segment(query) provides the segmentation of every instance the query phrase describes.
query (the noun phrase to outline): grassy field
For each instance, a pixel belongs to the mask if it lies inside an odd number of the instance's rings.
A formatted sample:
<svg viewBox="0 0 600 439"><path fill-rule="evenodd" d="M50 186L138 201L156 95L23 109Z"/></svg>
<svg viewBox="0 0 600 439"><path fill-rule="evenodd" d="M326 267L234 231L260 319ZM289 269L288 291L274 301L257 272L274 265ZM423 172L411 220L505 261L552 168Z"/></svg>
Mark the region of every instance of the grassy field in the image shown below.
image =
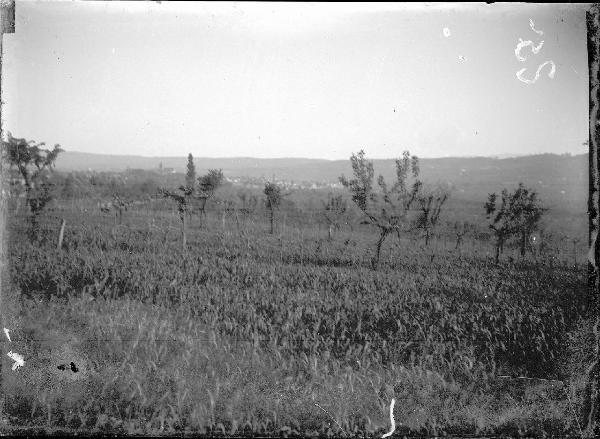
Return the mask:
<svg viewBox="0 0 600 439"><path fill-rule="evenodd" d="M584 264L574 265L571 247L545 254L520 260L506 255L495 265L491 243L467 237L462 248L456 250L451 236L439 237L426 249L420 240L389 241L383 251L381 267L376 271L368 267L376 237L374 231L342 232L329 243L325 233L289 222L282 233L270 236L265 218L257 218L238 227L214 217L201 228L195 221L189 230L187 251L182 251L177 220L168 215L128 211L121 226L97 213L67 210L50 213L41 225L51 231L43 241L31 244L25 237L27 224L23 216L9 217L8 267L10 282L3 285L3 311L12 329L9 348L24 355L25 366L13 372L10 358L2 357L5 426L126 433L190 433L337 436L387 432L390 428L389 405L393 397L398 435L476 435L491 434L556 436L579 435L577 415L581 396L580 368L584 361L585 322L581 320L585 307L587 272ZM57 229L62 217L68 219L63 248L56 250ZM78 372L62 367L73 362Z"/></svg>

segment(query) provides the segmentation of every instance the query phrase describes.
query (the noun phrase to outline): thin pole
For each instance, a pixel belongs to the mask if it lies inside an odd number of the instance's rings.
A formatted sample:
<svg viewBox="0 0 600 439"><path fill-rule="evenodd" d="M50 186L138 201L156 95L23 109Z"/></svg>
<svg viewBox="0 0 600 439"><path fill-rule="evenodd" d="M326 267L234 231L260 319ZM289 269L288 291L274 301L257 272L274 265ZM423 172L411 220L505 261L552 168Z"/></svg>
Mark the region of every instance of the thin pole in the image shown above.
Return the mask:
<svg viewBox="0 0 600 439"><path fill-rule="evenodd" d="M63 217L59 233L58 240L57 249L59 249L59 251L62 247L64 234L65 224L66 226L66 221Z"/></svg>

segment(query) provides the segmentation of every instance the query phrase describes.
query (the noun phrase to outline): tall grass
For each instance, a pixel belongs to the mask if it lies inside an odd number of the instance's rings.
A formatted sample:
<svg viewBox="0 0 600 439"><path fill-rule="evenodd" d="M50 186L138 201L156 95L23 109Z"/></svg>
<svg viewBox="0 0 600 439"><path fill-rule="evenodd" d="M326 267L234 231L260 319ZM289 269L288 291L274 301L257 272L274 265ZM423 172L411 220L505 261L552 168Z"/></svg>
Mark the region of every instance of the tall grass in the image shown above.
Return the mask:
<svg viewBox="0 0 600 439"><path fill-rule="evenodd" d="M344 434L388 431L387 407L392 397L396 399L395 417L401 432L479 434L494 432L567 434L577 430L564 390L549 382L512 387L497 375L524 375L570 381L569 370L561 365L570 344L567 332L576 326L585 307L585 270L563 264L550 266L531 260L494 263L480 251L419 248L415 245L388 248L380 271L368 269L370 237L360 233L329 242L296 234L268 237L258 221L251 229L192 227L188 251L182 252L177 234L165 234L165 224L149 227L147 218L130 216L122 227L77 214L69 219L61 252L51 240L34 244L23 241L20 222L13 221L9 254L12 288L21 293L20 327L15 332L14 350L24 354L27 365L16 373L4 366L5 410L13 425L137 433L182 432L289 434ZM80 370L76 374L56 367L73 361Z"/></svg>

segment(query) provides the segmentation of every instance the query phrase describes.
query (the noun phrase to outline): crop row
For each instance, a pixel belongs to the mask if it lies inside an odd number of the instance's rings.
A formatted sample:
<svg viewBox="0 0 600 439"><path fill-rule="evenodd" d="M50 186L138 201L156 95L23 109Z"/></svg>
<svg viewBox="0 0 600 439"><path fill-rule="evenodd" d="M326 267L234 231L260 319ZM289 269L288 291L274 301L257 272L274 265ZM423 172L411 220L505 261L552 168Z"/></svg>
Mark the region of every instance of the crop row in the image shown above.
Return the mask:
<svg viewBox="0 0 600 439"><path fill-rule="evenodd" d="M443 371L456 378L472 379L471 373L477 365L494 372L528 373L535 376L553 376L557 358L564 350L564 334L580 314L585 296L584 283L570 271L542 269L537 265L494 266L476 258L445 257L432 262L425 255L409 250L398 256L397 267L377 272L361 267L349 269L333 260L345 257L342 248L327 265L310 263L311 259L328 257L313 255L302 263L294 262L301 243L292 241L283 246L275 241L249 245L247 240L233 237L229 239L206 233L184 255L176 243L163 243L160 236L137 229L123 237L102 229L73 229L65 239L68 248L59 253L48 245L39 247L21 242L11 248L11 280L26 294L70 296L84 292L107 297L127 297L159 304L187 304L199 321L236 340L253 341L265 348L272 347L291 356L328 356L341 366L366 367L370 364L412 363Z"/></svg>

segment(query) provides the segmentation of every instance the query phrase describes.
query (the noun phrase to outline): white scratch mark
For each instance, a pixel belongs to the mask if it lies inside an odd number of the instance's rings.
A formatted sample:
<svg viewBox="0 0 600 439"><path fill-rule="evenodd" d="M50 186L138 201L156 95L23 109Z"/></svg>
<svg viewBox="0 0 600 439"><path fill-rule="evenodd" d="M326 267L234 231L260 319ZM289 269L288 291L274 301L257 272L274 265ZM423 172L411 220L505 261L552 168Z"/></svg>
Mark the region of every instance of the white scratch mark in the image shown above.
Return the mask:
<svg viewBox="0 0 600 439"><path fill-rule="evenodd" d="M533 20L530 18L529 20L530 26L533 31L539 35L543 35L544 33L543 31L539 30L539 31L535 29L535 26Z"/></svg>
<svg viewBox="0 0 600 439"><path fill-rule="evenodd" d="M392 398L390 406L390 414L391 430L387 433L382 436L382 438L385 438L391 436L394 432L396 427L393 412L394 407L395 403L395 400L396 399Z"/></svg>
<svg viewBox="0 0 600 439"><path fill-rule="evenodd" d="M326 413L340 429L341 431L345 431L343 429L328 411L323 408L318 404L316 403L313 404L316 406Z"/></svg>
<svg viewBox="0 0 600 439"><path fill-rule="evenodd" d="M13 371L23 366L24 364L24 360L22 356L19 354L11 351L6 355L10 358L15 362L12 367Z"/></svg>
<svg viewBox="0 0 600 439"><path fill-rule="evenodd" d="M520 38L519 37L519 42L516 47L515 50L515 54L517 58L520 62L523 62L527 59L519 54L524 47L529 46L533 47L532 48L532 52L537 55L542 48L544 43L544 39L536 46L531 40L527 40L525 41Z"/></svg>
<svg viewBox="0 0 600 439"><path fill-rule="evenodd" d="M4 329L4 332L9 341L10 343L11 341L10 336L9 334L10 330L6 328L2 328Z"/></svg>
<svg viewBox="0 0 600 439"><path fill-rule="evenodd" d="M545 62L538 66L534 79L527 79L522 77L523 73L525 72L526 68L521 69L516 73L516 77L521 81L527 84L532 84L536 82L539 78L541 69L550 63L551 69L547 76L551 79L553 79L556 71L556 67L554 62L551 60Z"/></svg>
<svg viewBox="0 0 600 439"><path fill-rule="evenodd" d="M447 38L451 36L451 32L449 28L448 27L444 27L443 32L444 37L446 37Z"/></svg>
<svg viewBox="0 0 600 439"><path fill-rule="evenodd" d="M468 61L467 60L467 58L465 56L461 55L458 56L459 61L464 62Z"/></svg>

